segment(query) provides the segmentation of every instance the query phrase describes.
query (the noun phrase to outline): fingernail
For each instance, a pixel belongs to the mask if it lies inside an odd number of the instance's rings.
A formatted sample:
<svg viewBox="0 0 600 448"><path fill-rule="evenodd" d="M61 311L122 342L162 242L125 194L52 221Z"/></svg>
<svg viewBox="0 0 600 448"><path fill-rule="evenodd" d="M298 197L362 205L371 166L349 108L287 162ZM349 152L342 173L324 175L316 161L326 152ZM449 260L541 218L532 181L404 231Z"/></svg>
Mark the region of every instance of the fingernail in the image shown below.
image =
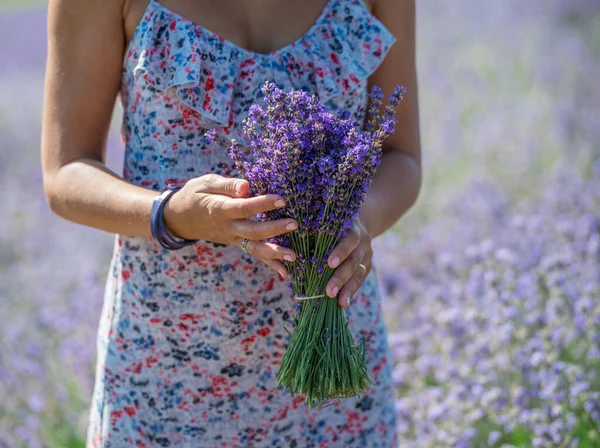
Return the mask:
<svg viewBox="0 0 600 448"><path fill-rule="evenodd" d="M286 274L282 271L278 271L279 274L282 279L285 278Z"/></svg>
<svg viewBox="0 0 600 448"><path fill-rule="evenodd" d="M338 257L336 257L332 259L330 264L333 268L337 267L340 262L340 258Z"/></svg>
<svg viewBox="0 0 600 448"><path fill-rule="evenodd" d="M279 199L275 201L274 205L277 207L284 207L285 205L285 201L283 199Z"/></svg>
<svg viewBox="0 0 600 448"><path fill-rule="evenodd" d="M284 260L289 261L290 261L290 262L294 260L294 257L291 255L287 254L283 256Z"/></svg>
<svg viewBox="0 0 600 448"><path fill-rule="evenodd" d="M339 290L339 288L337 285L333 287L332 292L333 293L334 297L338 294Z"/></svg>
<svg viewBox="0 0 600 448"><path fill-rule="evenodd" d="M346 306L349 306L350 302L349 296L348 298L347 296L343 299L343 303L344 302Z"/></svg>
<svg viewBox="0 0 600 448"><path fill-rule="evenodd" d="M287 231L288 230L295 230L297 228L297 224L294 222L292 222L290 223L286 226Z"/></svg>
<svg viewBox="0 0 600 448"><path fill-rule="evenodd" d="M242 189L242 187L243 183L241 182L237 182L235 188L236 193L239 194L241 193Z"/></svg>

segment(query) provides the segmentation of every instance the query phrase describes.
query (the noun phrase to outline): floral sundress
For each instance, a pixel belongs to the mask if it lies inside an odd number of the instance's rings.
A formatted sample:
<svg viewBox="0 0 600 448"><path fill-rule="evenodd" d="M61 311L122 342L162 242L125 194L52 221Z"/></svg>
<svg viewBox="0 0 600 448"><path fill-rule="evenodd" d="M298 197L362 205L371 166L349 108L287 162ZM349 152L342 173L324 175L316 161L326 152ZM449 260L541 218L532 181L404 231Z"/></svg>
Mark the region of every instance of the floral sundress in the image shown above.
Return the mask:
<svg viewBox="0 0 600 448"><path fill-rule="evenodd" d="M284 327L293 328L294 300L287 281L259 260L233 246L204 242L177 251L165 251L152 238L116 236L98 332L96 377L86 446L111 448L132 447L232 448L237 447L397 447L391 363L377 280L373 270L346 311L353 335L367 339L368 365L376 386L360 398L347 399L320 410L308 410L301 397L292 397L287 389L276 387L275 377L289 338ZM124 112L122 130L125 147L123 175L128 182L162 192L169 182L179 182L209 173L236 176L231 159L216 139L205 139L205 130L214 128L221 136L245 142L241 123L253 103L262 101L260 88L267 79L286 89L301 89L318 95L333 111L341 107L355 114L367 103L367 78L379 65L395 39L360 0L330 0L312 27L295 42L268 54L255 53L238 46L151 0L124 57L120 97Z"/></svg>

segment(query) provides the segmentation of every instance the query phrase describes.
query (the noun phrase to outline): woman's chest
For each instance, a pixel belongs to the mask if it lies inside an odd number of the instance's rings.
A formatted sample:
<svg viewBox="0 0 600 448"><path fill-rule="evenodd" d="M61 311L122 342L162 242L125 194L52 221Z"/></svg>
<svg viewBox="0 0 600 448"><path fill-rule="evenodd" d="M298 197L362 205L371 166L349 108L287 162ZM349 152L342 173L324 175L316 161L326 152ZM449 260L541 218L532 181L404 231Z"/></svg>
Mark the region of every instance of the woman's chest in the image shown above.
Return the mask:
<svg viewBox="0 0 600 448"><path fill-rule="evenodd" d="M123 103L126 121L136 138L156 138L161 135L167 140L176 140L179 147L188 145L189 130L214 129L223 136L245 141L242 124L252 104L262 102L261 88L267 80L285 90L296 89L317 95L322 102L333 111L344 109L359 118L366 105L366 90L369 76L377 67L394 41L393 37L369 11L362 0L329 0L314 23L297 39L267 54L258 53L242 47L163 5L152 0L137 25L124 58L121 98ZM137 141L138 145L144 146L145 141Z"/></svg>

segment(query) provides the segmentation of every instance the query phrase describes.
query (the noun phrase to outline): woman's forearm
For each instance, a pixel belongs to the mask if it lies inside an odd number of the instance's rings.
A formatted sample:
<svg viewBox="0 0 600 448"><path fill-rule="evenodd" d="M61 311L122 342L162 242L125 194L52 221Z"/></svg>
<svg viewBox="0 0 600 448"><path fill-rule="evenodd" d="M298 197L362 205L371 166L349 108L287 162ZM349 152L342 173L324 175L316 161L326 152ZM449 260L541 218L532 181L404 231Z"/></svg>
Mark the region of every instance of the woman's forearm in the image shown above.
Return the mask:
<svg viewBox="0 0 600 448"><path fill-rule="evenodd" d="M103 163L93 159L78 159L61 167L51 178L46 178L44 186L48 203L54 212L67 220L106 231L131 236L150 236L150 218L153 199L156 195L155 191L136 186L127 182L108 169Z"/></svg>
<svg viewBox="0 0 600 448"><path fill-rule="evenodd" d="M398 220L415 202L419 194L421 183L421 166L414 158L400 151L386 151L383 155L383 160L375 175L374 179L366 199L361 208L360 217L367 230L373 238L381 234L395 224Z"/></svg>

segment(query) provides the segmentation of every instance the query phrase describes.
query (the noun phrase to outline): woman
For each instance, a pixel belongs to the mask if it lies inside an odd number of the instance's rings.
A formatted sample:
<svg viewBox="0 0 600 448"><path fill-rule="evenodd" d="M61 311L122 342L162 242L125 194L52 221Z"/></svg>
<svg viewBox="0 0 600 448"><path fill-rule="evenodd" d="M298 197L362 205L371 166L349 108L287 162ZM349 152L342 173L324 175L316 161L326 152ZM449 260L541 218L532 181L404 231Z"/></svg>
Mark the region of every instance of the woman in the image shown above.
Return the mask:
<svg viewBox="0 0 600 448"><path fill-rule="evenodd" d="M191 0L49 0L49 48L43 128L42 153L45 192L52 210L66 219L117 234L98 334L96 383L88 433L88 447L260 447L264 446L385 447L396 445L391 367L377 284L372 268L371 238L383 233L415 202L420 186L420 155L415 58L414 0L265 0L260 2ZM346 309L353 334L365 336L369 344L368 365L376 384L367 395L309 413L301 399L275 387L275 377L287 340L284 328L290 326L294 305L282 260L295 260L293 251L261 241L297 228L292 219L261 223L251 219L257 213L284 206L286 198L270 195L249 199L247 181L236 178L226 148L202 137L207 129L215 129L221 136L245 141L240 126L252 102L260 101L260 88L267 79L286 89L303 89L318 95L333 110L342 107L355 114L366 105L368 84L376 84L389 94L397 82L408 87L408 95L398 111L399 129L387 142L382 165L351 232L332 253L327 262L336 269L326 293ZM104 166L106 136L117 94L123 105L124 168L122 178ZM176 250L164 249L149 231L154 200L173 182L184 186L172 194L163 211L165 231L176 240L200 240Z"/></svg>

